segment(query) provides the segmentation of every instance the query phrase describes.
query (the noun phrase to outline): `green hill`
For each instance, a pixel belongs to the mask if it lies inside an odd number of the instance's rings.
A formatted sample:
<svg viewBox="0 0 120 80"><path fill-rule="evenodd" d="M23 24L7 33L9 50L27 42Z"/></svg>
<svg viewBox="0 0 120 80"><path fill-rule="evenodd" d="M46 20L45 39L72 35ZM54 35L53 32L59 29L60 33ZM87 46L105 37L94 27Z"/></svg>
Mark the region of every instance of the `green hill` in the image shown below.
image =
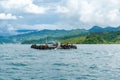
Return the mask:
<svg viewBox="0 0 120 80"><path fill-rule="evenodd" d="M57 40L66 39L79 36L83 36L89 34L89 31L88 31L84 29L74 29L72 30L43 30L29 33L17 35L8 37L1 38L0 41L0 42L7 43L25 43L23 44L28 43L26 44L31 43L41 43L42 42L43 44L43 41L41 41L42 38L42 40L47 37L53 38L53 40Z"/></svg>
<svg viewBox="0 0 120 80"><path fill-rule="evenodd" d="M119 44L120 42L120 31L117 31L113 32L108 32L96 33L92 33L86 36L71 38L63 40L60 41L63 43L70 43L83 44Z"/></svg>
<svg viewBox="0 0 120 80"><path fill-rule="evenodd" d="M63 43L79 44L109 44L116 43L114 44L120 43L120 31L104 32L100 32L92 33L94 32L90 33L88 30L80 29L75 29L71 30L43 30L35 32L27 33L28 34L15 35L17 36L3 37L1 35L0 40L0 44L3 43L17 43L28 44L32 44L45 43L46 39L47 36L49 42L55 41L59 41Z"/></svg>
<svg viewBox="0 0 120 80"><path fill-rule="evenodd" d="M82 37L78 37L66 39L60 40L60 42L64 43L77 44L82 44L84 41L86 37L84 36L80 36Z"/></svg>

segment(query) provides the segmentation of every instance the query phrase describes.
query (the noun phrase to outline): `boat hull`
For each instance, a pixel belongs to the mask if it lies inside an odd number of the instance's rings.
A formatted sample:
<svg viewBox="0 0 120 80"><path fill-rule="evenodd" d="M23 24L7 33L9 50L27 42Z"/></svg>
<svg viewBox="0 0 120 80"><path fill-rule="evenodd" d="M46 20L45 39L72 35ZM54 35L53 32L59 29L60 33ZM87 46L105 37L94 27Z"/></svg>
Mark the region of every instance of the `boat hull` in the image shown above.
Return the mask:
<svg viewBox="0 0 120 80"><path fill-rule="evenodd" d="M40 45L33 44L32 46L31 44L31 48L36 49L44 50L57 49L55 48L59 49L77 49L77 46L73 45L60 45L60 47L58 48L56 46L52 46Z"/></svg>

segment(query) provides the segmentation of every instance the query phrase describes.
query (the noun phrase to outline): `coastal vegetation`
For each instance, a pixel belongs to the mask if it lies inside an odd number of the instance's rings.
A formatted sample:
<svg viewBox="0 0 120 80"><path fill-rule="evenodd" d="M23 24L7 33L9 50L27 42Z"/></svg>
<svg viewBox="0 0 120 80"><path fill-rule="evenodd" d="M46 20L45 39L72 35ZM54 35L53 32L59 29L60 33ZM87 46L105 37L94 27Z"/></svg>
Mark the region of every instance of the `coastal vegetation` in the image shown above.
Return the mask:
<svg viewBox="0 0 120 80"><path fill-rule="evenodd" d="M54 38L56 37L52 38L52 40L50 39L48 40L52 41L56 41L54 40L61 41L59 42L66 44L64 43L77 44L117 44L118 43L119 45L120 41L120 31L116 31L114 32L107 32L95 33L91 33L84 36L79 36L71 37L67 38L69 37L59 38L61 37L57 38L59 37ZM32 40L30 40L22 42L24 44L39 43L45 43L45 37L44 39Z"/></svg>
<svg viewBox="0 0 120 80"><path fill-rule="evenodd" d="M66 44L64 43L76 44L82 44L84 41L86 37L84 36L80 36L82 37L78 37L66 39L60 41L60 42Z"/></svg>
<svg viewBox="0 0 120 80"><path fill-rule="evenodd" d="M62 40L61 41L61 42L66 43L67 42L81 44L119 44L120 42L120 31L117 31L113 32L109 32L95 33L90 33L89 35L82 37L84 36L80 37L73 38Z"/></svg>

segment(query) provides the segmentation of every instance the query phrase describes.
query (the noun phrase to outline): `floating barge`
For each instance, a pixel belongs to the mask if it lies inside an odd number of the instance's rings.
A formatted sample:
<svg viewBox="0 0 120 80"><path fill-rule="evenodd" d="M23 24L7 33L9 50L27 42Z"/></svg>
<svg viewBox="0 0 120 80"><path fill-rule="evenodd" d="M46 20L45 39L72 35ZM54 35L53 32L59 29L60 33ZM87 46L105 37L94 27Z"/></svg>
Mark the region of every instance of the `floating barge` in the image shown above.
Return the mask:
<svg viewBox="0 0 120 80"><path fill-rule="evenodd" d="M77 49L77 46L72 44L62 44L58 43L54 44L46 44L48 43L41 45L32 44L31 47L31 48L36 49L44 50L55 49Z"/></svg>

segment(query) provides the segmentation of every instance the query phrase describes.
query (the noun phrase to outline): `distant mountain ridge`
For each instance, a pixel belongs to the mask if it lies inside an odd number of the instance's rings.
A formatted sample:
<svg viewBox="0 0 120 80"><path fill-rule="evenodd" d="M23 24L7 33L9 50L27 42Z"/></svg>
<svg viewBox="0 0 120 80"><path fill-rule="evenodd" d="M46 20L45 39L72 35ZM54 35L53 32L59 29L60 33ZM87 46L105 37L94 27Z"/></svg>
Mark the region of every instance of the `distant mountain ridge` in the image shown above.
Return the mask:
<svg viewBox="0 0 120 80"><path fill-rule="evenodd" d="M115 31L119 31L120 30L120 26L118 27L107 27L103 28L98 26L93 26L90 30L89 28L89 32L108 32Z"/></svg>
<svg viewBox="0 0 120 80"><path fill-rule="evenodd" d="M21 30L17 30L15 31L19 33L23 33L24 34L20 34L11 36L0 36L0 43L30 43L35 41L41 43L39 42L44 42L39 40L44 40L44 38L48 37L53 39L50 40L57 40L68 39L69 41L69 38L76 38L73 40L77 40L75 41L79 42L77 39L82 36L85 36L81 39L82 41L85 37L86 36L92 33L98 33L109 32L113 32L120 31L120 27L115 27L117 28L112 27L108 27L104 28L97 26L92 27L91 29L87 30L83 29L79 29L65 30L50 30L46 29L38 31L36 30L23 30L25 29Z"/></svg>
<svg viewBox="0 0 120 80"><path fill-rule="evenodd" d="M90 33L88 31L84 29L80 29L66 30L50 30L44 29L46 30L37 31L29 33L16 35L12 36L5 37L0 39L0 41L4 43L8 42L9 44L9 42L14 43L20 43L24 41L34 40L38 40L42 38L50 37L54 37L54 39L57 38L58 39L59 38L60 39L73 37L86 35L86 34Z"/></svg>
<svg viewBox="0 0 120 80"><path fill-rule="evenodd" d="M29 33L33 32L37 32L39 30L35 30L23 29L20 29L16 30L1 30L0 32L0 36L11 36L16 35Z"/></svg>
<svg viewBox="0 0 120 80"><path fill-rule="evenodd" d="M10 32L4 31L0 32L0 36L11 36L15 35L26 34L31 33L29 34L33 33L31 34L35 33L39 33L39 32L43 33L49 31L47 32L51 31L51 33L55 31L61 31L62 34L62 31L64 32L65 31L69 31L69 30L50 30L46 29L42 30L37 30L23 29L19 29L17 30L12 31L14 30L10 31L12 32L8 31ZM107 27L103 28L99 26L93 26L93 27L86 31L94 33L92 32L105 32L118 31L120 30L120 26L116 27ZM79 30L79 29L78 28L78 30ZM81 30L82 30L82 29L81 28ZM85 29L84 28L84 30L85 30Z"/></svg>
<svg viewBox="0 0 120 80"><path fill-rule="evenodd" d="M21 29L19 30L15 30L16 32L21 33L26 33L35 32L39 30L33 30L25 29Z"/></svg>

